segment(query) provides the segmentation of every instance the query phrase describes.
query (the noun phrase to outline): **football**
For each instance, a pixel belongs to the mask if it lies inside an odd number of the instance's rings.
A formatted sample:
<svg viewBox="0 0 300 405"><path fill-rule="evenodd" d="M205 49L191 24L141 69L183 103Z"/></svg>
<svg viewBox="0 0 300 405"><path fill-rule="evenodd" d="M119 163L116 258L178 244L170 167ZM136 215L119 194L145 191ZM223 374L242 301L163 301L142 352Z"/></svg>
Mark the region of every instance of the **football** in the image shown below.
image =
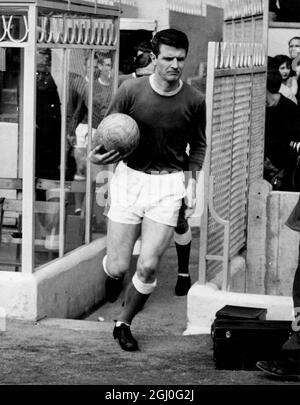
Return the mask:
<svg viewBox="0 0 300 405"><path fill-rule="evenodd" d="M140 134L138 126L135 120L128 115L121 113L113 113L104 118L99 125L93 138L92 143L92 149L99 145L103 146L99 152L114 150L118 151L122 155L128 155L133 152L138 145L139 144Z"/></svg>

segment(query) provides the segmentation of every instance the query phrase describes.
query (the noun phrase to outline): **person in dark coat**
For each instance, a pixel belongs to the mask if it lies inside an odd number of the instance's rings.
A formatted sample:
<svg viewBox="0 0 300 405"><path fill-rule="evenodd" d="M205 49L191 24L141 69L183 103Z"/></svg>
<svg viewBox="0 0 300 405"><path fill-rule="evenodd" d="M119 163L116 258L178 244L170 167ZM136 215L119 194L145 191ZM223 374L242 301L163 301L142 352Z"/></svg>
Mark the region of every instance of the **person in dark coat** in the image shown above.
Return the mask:
<svg viewBox="0 0 300 405"><path fill-rule="evenodd" d="M35 169L36 173L36 177L57 180L60 178L61 122L61 104L56 84L50 72L51 60L51 55L49 50L40 49L37 54L37 71L36 75L37 85L36 110L36 164Z"/></svg>
<svg viewBox="0 0 300 405"><path fill-rule="evenodd" d="M289 378L300 378L300 244L299 247L298 265L295 274L293 283L292 292L294 311L294 320L292 323L292 328L293 332L288 340L282 346L282 354L281 359L272 361L260 361L256 364L258 368L267 374L278 377ZM300 232L300 196L294 208L287 219L286 224L290 229L295 231Z"/></svg>

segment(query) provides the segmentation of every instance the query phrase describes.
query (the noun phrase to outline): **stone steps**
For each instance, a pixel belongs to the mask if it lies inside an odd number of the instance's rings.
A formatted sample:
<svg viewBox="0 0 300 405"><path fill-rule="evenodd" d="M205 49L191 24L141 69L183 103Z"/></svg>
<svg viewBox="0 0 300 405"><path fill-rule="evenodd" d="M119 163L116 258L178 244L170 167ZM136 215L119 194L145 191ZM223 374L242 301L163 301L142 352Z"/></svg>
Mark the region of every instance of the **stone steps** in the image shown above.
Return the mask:
<svg viewBox="0 0 300 405"><path fill-rule="evenodd" d="M6 104L18 105L17 94L17 89L15 88L3 88L1 92L1 103Z"/></svg>

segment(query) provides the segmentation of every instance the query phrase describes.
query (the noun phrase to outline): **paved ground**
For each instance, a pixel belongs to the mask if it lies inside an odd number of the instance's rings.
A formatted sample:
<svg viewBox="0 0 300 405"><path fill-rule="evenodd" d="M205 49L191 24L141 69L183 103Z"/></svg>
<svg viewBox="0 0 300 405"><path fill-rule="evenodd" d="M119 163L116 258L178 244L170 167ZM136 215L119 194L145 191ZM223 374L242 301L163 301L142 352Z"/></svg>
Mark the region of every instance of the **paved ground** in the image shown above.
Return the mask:
<svg viewBox="0 0 300 405"><path fill-rule="evenodd" d="M0 385L16 384L53 385L122 385L126 386L141 385L233 385L299 385L299 383L267 379L260 371L239 371L215 370L212 358L212 343L209 335L182 336L186 323L186 297L174 297L173 290L176 278L175 249L172 245L168 251L163 263L159 286L143 310L137 317L132 327L133 333L139 342L141 351L133 353L123 352L112 338L113 321L119 310L121 299L115 304L106 304L84 320L72 320L48 319L35 324L26 322L9 321L5 332L0 333ZM193 281L197 279L197 239L193 251L191 266ZM101 322L97 321L100 316L105 320Z"/></svg>

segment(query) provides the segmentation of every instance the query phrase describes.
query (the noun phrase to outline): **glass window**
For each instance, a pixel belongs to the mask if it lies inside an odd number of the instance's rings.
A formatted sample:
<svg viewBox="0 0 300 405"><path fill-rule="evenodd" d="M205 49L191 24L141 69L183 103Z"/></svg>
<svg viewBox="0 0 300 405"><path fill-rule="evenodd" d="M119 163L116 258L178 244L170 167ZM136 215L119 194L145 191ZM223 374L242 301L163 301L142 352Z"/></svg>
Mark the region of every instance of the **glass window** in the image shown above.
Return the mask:
<svg viewBox="0 0 300 405"><path fill-rule="evenodd" d="M29 26L29 14L35 8L21 7L21 11L10 9L2 12L0 20L0 41L4 43L0 50L0 244L0 269L21 271L21 264L23 233L31 234L31 194L22 199L23 181L23 133L27 136L26 152L29 158L24 161L28 177L34 166L35 176L32 180L34 185L34 268L38 267L106 234L106 220L107 184L112 172L112 167L94 166L87 159L87 155L93 144L93 137L108 108L117 80L114 76L118 33L115 23L118 15L115 9L110 16L95 16L93 7L90 14L80 14L69 11L51 11L47 8L39 8L36 26ZM34 46L28 43L30 29L37 30L37 42ZM22 229L22 210L25 206L26 218L28 229ZM31 264L30 244L27 238L26 245L29 251L23 252ZM27 190L31 189L31 181L26 177ZM35 69L31 57L35 46ZM24 75L24 71L32 73L29 81ZM27 93L34 93L32 83L35 83L35 94L23 94L25 88ZM35 151L31 147L32 135L34 139ZM35 115L31 110L35 98ZM32 153L34 153L34 162L32 165ZM23 108L28 116L24 117Z"/></svg>
<svg viewBox="0 0 300 405"><path fill-rule="evenodd" d="M19 48L0 48L0 163L1 161L0 170L0 241L1 245L0 254L0 269L8 271L18 271L21 267L21 247L22 239L21 235L22 203L22 192L21 167L22 163L21 154L22 145L20 133L19 116L21 97L20 91L21 85L21 58L22 50Z"/></svg>
<svg viewBox="0 0 300 405"><path fill-rule="evenodd" d="M103 166L91 165L87 159L87 154L93 143L93 139L98 126L105 115L112 96L114 79L113 75L114 55L110 50L74 49L69 50L42 48L37 51L37 70L36 75L37 85L36 108L36 176L37 180L36 199L39 203L41 212L36 214L35 258L37 266L106 234L106 219L105 214L107 199L108 181L111 175L111 166ZM60 204L62 177L64 175L64 205ZM62 249L60 247L60 232L64 233ZM62 162L61 148L64 143L64 162ZM62 128L65 128L65 143L62 139ZM64 76L64 62L67 66L65 78ZM65 170L59 171L63 164ZM62 113L65 105L65 115Z"/></svg>
<svg viewBox="0 0 300 405"><path fill-rule="evenodd" d="M59 248L60 200L60 175L61 153L61 139L62 117L61 111L62 89L62 76L57 72L62 72L61 66L63 62L63 57L62 50L58 50L54 51L48 48L42 48L37 50L36 55L36 115L35 138L35 175L37 180L35 193L36 203L35 226L35 261L36 265L41 264L48 260L58 256Z"/></svg>
<svg viewBox="0 0 300 405"><path fill-rule="evenodd" d="M106 221L104 215L107 196L107 181L110 175L110 167L91 165L87 160L87 152L89 145L93 145L93 139L98 126L105 115L113 93L113 54L109 51L103 52L88 50L71 50L70 52L67 118L67 134L68 142L71 147L68 154L70 173L73 180L72 186L73 194L72 212L67 220L69 225L77 223L80 229L85 229L89 231L89 240L102 236L106 233ZM86 214L90 212L90 221L87 226ZM90 184L87 183L87 170L90 174ZM86 198L87 189L91 190L88 194L91 198Z"/></svg>

